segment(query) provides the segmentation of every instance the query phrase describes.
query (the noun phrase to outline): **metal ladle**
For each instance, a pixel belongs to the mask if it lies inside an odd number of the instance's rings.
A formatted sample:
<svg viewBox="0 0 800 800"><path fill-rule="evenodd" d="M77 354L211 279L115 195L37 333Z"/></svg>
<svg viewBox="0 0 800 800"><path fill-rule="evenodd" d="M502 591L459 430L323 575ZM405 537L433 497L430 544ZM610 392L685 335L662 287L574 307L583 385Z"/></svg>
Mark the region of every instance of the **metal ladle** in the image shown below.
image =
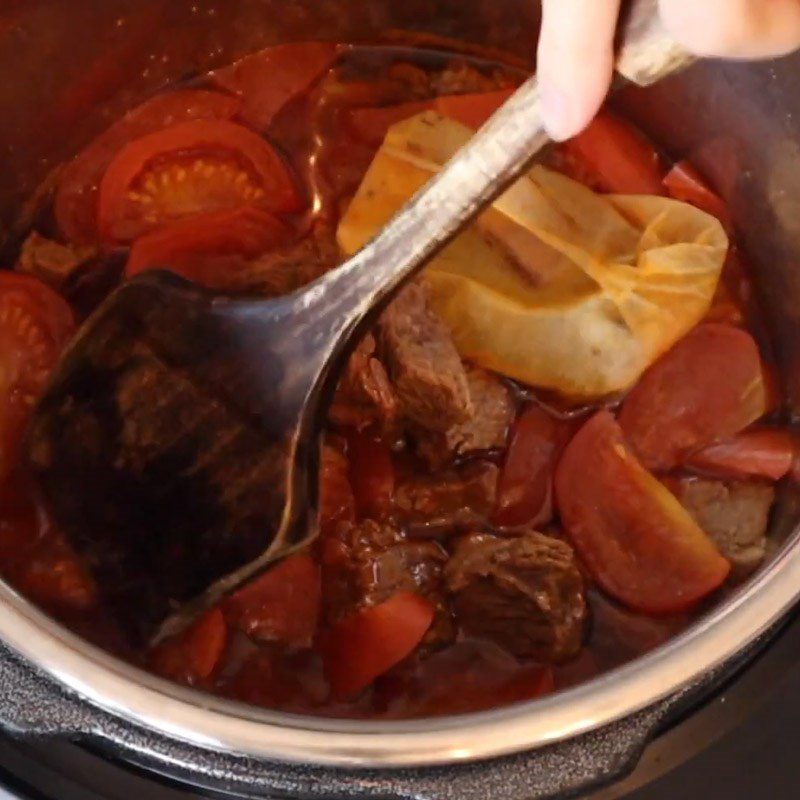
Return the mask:
<svg viewBox="0 0 800 800"><path fill-rule="evenodd" d="M349 261L294 294L275 299L226 299L165 272L150 272L119 287L89 319L67 351L34 413L27 452L55 519L89 563L114 610L137 640L167 633L262 571L267 564L312 540L317 531L319 434L338 368L354 341L401 286L528 167L548 139L540 123L536 77L529 78L470 142L404 208L375 239ZM650 84L687 63L688 57L659 29L656 0L632 2L620 30L617 71L639 85Z"/></svg>

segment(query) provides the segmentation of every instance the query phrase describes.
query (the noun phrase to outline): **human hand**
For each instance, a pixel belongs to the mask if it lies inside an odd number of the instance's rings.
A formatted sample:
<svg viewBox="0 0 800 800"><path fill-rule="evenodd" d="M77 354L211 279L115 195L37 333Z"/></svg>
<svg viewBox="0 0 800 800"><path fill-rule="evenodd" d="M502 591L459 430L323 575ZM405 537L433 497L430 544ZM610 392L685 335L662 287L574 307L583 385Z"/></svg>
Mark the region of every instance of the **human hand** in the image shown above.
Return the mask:
<svg viewBox="0 0 800 800"><path fill-rule="evenodd" d="M542 96L542 111L544 124L552 139L562 140L577 134L589 123L600 107L609 88L613 70L613 44L621 0L542 0L543 15L538 54L538 72ZM667 29L678 42L697 55L756 59L785 54L800 46L800 0L659 0L660 13Z"/></svg>

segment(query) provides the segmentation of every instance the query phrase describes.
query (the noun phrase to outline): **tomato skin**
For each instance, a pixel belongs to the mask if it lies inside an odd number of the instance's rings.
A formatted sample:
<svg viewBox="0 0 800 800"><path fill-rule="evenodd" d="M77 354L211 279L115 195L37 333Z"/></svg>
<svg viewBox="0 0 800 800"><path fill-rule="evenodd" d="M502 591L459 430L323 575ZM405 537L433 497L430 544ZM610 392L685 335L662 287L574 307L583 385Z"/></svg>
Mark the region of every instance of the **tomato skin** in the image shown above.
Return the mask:
<svg viewBox="0 0 800 800"><path fill-rule="evenodd" d="M75 244L95 244L99 239L96 220L97 190L104 172L118 151L131 140L180 122L196 119L229 119L235 116L241 104L238 99L221 93L203 90L183 90L157 95L129 112L96 138L65 167L60 177L54 204L54 212L59 229L66 239Z"/></svg>
<svg viewBox="0 0 800 800"><path fill-rule="evenodd" d="M767 400L759 349L750 334L741 329L714 323L705 323L695 328L649 368L624 400L619 417L620 424L633 449L646 467L655 470L668 470L676 467L690 455L717 440L731 437L765 414Z"/></svg>
<svg viewBox="0 0 800 800"><path fill-rule="evenodd" d="M634 127L606 111L601 111L583 132L560 146L567 159L575 161L578 172L588 176L592 184L607 192L627 194L664 195L660 157L654 147Z"/></svg>
<svg viewBox="0 0 800 800"><path fill-rule="evenodd" d="M204 613L186 630L174 638L159 645L151 654L151 665L158 674L173 680L191 685L207 682L213 675L220 663L227 643L227 630L222 612L216 607Z"/></svg>
<svg viewBox="0 0 800 800"><path fill-rule="evenodd" d="M17 460L21 441L31 409L43 388L65 345L76 329L71 309L63 299L45 284L30 276L0 270L0 480L8 474Z"/></svg>
<svg viewBox="0 0 800 800"><path fill-rule="evenodd" d="M604 410L597 413L581 428L566 448L557 468L555 483L557 502L565 530L591 575L603 590L632 609L655 615L675 613L690 607L721 585L730 571L730 563L721 556L711 541L667 489L642 467L625 442L620 427L609 412Z"/></svg>
<svg viewBox="0 0 800 800"><path fill-rule="evenodd" d="M357 513L360 518L380 518L391 508L395 486L395 474L390 447L368 430L349 433L348 438L348 458L350 466L350 480L354 493Z"/></svg>
<svg viewBox="0 0 800 800"><path fill-rule="evenodd" d="M259 206L270 212L279 213L299 211L302 204L294 180L282 158L270 144L247 128L225 120L206 120L200 119L181 123L134 140L121 149L109 165L99 185L97 221L101 236L108 241L127 241L166 222L174 221L169 204L154 213L158 218L151 221L144 218L141 210L134 207L131 200L135 183L153 163L169 163L170 159L205 152L229 155L240 164L240 173L259 186L249 186L246 181L241 193L235 196L235 207L253 204L254 200L246 195L245 191L260 192ZM230 209L230 207L195 208L191 214ZM192 174L184 174L185 180L192 181Z"/></svg>
<svg viewBox="0 0 800 800"><path fill-rule="evenodd" d="M408 656L422 640L434 619L435 607L427 600L411 592L399 592L381 604L362 608L339 622L324 635L320 646L326 673L336 699L353 699L379 676Z"/></svg>
<svg viewBox="0 0 800 800"><path fill-rule="evenodd" d="M215 260L215 257L235 255L246 259L255 257L289 241L292 235L291 229L271 214L260 209L247 206L236 209L200 214L173 222L138 238L132 245L125 271L129 278L149 269L165 268L188 279L210 287L225 289L226 273L235 268L234 261Z"/></svg>
<svg viewBox="0 0 800 800"><path fill-rule="evenodd" d="M239 97L243 104L238 117L257 130L265 130L276 115L291 100L304 92L331 67L340 49L336 44L325 42L304 42L277 45L249 55L232 65L214 72L210 77L215 85L228 91Z"/></svg>
<svg viewBox="0 0 800 800"><path fill-rule="evenodd" d="M786 429L761 427L746 430L729 439L713 443L695 454L687 461L686 466L691 469L719 476L736 478L761 477L776 481L789 473L798 452L798 441L796 435Z"/></svg>
<svg viewBox="0 0 800 800"><path fill-rule="evenodd" d="M493 518L494 524L510 527L547 522L552 513L551 491L553 474L561 450L567 439L566 427L537 405L532 405L519 416L513 426L498 484L497 503Z"/></svg>
<svg viewBox="0 0 800 800"><path fill-rule="evenodd" d="M246 585L223 602L223 613L228 624L239 629L252 638L265 641L278 642L294 648L309 648L316 632L320 611L321 589L319 568L307 554L296 554L288 557Z"/></svg>
<svg viewBox="0 0 800 800"><path fill-rule="evenodd" d="M732 226L730 214L726 204L716 193L712 191L690 162L684 160L675 163L664 177L663 182L664 187L672 198L689 203L714 216L729 230Z"/></svg>

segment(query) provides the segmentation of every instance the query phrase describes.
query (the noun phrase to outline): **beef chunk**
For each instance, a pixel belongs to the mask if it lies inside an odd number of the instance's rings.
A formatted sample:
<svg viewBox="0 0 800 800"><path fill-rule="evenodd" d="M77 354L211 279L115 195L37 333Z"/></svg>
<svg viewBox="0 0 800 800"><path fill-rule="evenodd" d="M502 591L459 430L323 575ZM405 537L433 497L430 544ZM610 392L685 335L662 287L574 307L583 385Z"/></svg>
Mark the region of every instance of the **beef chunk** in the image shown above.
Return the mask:
<svg viewBox="0 0 800 800"><path fill-rule="evenodd" d="M48 284L57 291L61 291L69 279L75 275L89 262L97 256L97 250L93 247L78 247L66 245L48 239L33 231L22 245L16 271L30 275Z"/></svg>
<svg viewBox="0 0 800 800"><path fill-rule="evenodd" d="M400 591L414 591L432 601L437 609L437 616L426 637L426 643L451 640L453 634L451 616L444 600L442 589L442 571L448 554L440 545L431 541L409 541L397 528L368 520L358 524L342 526L335 543L328 543L323 574L324 607L328 622L333 623L363 606L379 604Z"/></svg>
<svg viewBox="0 0 800 800"><path fill-rule="evenodd" d="M382 315L379 326L384 352L403 416L410 421L430 430L446 431L454 425L468 421L474 414L465 370L448 330L430 307L424 286L412 283L401 292Z"/></svg>
<svg viewBox="0 0 800 800"><path fill-rule="evenodd" d="M375 355L376 345L374 337L369 333L360 343L351 356L340 379L329 413L329 419L336 424L359 429L375 425L385 430L391 426L397 415L397 400L384 367Z"/></svg>
<svg viewBox="0 0 800 800"><path fill-rule="evenodd" d="M466 370L469 392L474 411L470 419L452 426L444 432L418 430L415 435L418 453L434 468L439 468L456 456L474 452L500 449L505 446L509 429L516 415L516 404L509 387L493 374L477 367L468 366Z"/></svg>
<svg viewBox="0 0 800 800"><path fill-rule="evenodd" d="M705 532L710 536L724 556L732 562L735 577L743 577L752 572L764 558L766 546L766 533L769 514L775 495L774 489L771 485L755 481L727 481L691 477L680 479L669 484L679 500Z"/></svg>
<svg viewBox="0 0 800 800"><path fill-rule="evenodd" d="M576 654L581 646L586 610L583 581L572 548L564 542L536 532L530 532L518 538L503 538L485 535L472 535L460 541L445 570L446 586L452 594L458 622L465 632L494 641L516 656L551 662L563 661Z"/></svg>
<svg viewBox="0 0 800 800"><path fill-rule="evenodd" d="M395 508L400 520L413 529L423 529L428 532L450 532L454 529L474 530L487 524L494 508L499 470L496 465L486 462L474 462L434 475L415 475L398 483L395 492Z"/></svg>

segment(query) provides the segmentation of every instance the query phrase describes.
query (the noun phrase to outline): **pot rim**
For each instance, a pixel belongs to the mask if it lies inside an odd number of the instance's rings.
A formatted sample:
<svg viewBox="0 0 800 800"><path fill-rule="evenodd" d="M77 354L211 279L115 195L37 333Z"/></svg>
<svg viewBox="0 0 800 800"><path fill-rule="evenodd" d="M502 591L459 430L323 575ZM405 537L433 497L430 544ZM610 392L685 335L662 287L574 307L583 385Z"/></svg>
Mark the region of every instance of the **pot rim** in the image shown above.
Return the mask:
<svg viewBox="0 0 800 800"><path fill-rule="evenodd" d="M800 595L800 528L796 528L775 558L736 593L681 634L650 653L579 686L528 703L475 714L404 721L370 721L327 719L273 712L179 686L143 671L89 644L34 607L6 584L0 582L0 636L13 650L91 704L122 719L161 734L201 748L264 759L329 766L378 768L438 765L496 757L556 743L602 727L633 714L699 680L763 634L782 617Z"/></svg>

